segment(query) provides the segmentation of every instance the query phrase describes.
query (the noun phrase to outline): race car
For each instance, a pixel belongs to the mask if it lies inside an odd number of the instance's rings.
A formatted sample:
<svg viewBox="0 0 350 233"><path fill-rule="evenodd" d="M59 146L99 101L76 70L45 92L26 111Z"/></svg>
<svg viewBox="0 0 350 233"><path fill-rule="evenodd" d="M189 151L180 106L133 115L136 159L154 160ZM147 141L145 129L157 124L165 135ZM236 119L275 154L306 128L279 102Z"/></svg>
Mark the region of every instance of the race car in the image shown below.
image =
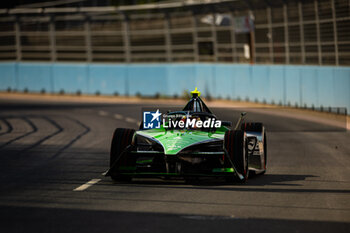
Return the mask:
<svg viewBox="0 0 350 233"><path fill-rule="evenodd" d="M111 144L110 155L110 168L105 174L115 181L128 182L137 177L156 177L165 179L180 178L189 179L195 177L224 177L227 181L243 183L247 181L250 172L256 174L262 174L266 173L267 157L267 150L266 131L264 125L258 122L243 122L246 115L244 111L231 131L232 122L221 121L213 114L200 97L200 92L196 89L191 94L191 98L182 111L169 112L163 116L163 121L156 127L147 129L147 125L142 122L139 130L118 128L114 132ZM161 115L158 111L153 114L153 120Z"/></svg>

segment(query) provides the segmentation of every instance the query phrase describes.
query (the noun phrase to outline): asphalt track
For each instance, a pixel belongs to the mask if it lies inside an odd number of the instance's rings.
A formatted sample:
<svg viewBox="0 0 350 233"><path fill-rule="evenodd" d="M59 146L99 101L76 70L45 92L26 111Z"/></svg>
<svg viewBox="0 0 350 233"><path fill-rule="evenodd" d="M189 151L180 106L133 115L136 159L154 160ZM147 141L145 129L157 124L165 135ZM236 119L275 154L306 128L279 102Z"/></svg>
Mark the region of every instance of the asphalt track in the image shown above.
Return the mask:
<svg viewBox="0 0 350 233"><path fill-rule="evenodd" d="M137 128L142 104L88 104L9 100L0 100L0 232L75 232L153 232L334 232L349 232L350 226L350 133L344 129L290 117L283 117L269 114L268 110L260 111L248 110L248 120L265 122L268 132L268 171L265 175L252 177L246 185L228 184L220 180L200 180L194 183L187 184L182 181L143 180L139 179L129 183L113 183L111 179L100 175L107 169L111 136L116 127ZM222 108L211 108L222 120L235 120L239 113L238 109Z"/></svg>

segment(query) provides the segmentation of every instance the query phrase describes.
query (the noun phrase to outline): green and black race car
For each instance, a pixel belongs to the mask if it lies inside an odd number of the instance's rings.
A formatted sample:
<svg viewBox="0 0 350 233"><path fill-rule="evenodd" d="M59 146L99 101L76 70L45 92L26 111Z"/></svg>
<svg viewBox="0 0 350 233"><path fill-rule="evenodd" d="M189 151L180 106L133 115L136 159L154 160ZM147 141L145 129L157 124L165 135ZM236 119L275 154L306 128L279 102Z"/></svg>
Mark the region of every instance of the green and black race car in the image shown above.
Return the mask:
<svg viewBox="0 0 350 233"><path fill-rule="evenodd" d="M192 97L182 111L169 112L163 117L163 121L158 128L145 129L142 123L139 130L118 128L114 131L110 153L110 167L106 174L116 181L130 181L135 177L156 177L168 179L174 177L186 178L203 176L208 177L224 177L229 181L246 182L250 172L257 174L262 174L266 172L267 151L265 126L261 123L243 123L244 114L243 112L234 129L230 130L232 123L219 120L207 107L200 97L200 92L196 90L192 92Z"/></svg>

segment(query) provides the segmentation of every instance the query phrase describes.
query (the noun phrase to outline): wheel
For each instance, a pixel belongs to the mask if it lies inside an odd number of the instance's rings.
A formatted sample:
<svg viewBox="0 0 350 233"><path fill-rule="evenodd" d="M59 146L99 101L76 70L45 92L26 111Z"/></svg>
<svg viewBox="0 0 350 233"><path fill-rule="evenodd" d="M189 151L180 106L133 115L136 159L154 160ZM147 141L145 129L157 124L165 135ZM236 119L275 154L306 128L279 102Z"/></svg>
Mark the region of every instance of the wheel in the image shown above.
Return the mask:
<svg viewBox="0 0 350 233"><path fill-rule="evenodd" d="M264 157L264 162L263 167L264 165L264 171L263 171L258 174L263 174L266 172L267 164L267 142L266 131L264 126L263 123L259 122L249 122L241 125L241 129L245 131L255 132L259 133L264 137L262 138Z"/></svg>
<svg viewBox="0 0 350 233"><path fill-rule="evenodd" d="M266 171L267 167L267 141L266 132L264 129L263 141L264 151L263 149L264 153L264 171L262 173L263 175Z"/></svg>
<svg viewBox="0 0 350 233"><path fill-rule="evenodd" d="M131 181L131 177L121 175L118 171L117 172L119 166L127 163L126 159L120 157L125 148L131 144L132 138L136 130L130 129L117 128L114 132L111 144L110 155L110 170L111 178L116 181Z"/></svg>
<svg viewBox="0 0 350 233"><path fill-rule="evenodd" d="M247 180L249 175L248 162L248 152L246 140L246 135L244 131L240 130L235 130L237 131L230 130L225 133L224 144L226 150L238 173L240 173L243 177L243 179L238 179L240 183L245 183ZM232 178L229 178L228 181L232 181Z"/></svg>

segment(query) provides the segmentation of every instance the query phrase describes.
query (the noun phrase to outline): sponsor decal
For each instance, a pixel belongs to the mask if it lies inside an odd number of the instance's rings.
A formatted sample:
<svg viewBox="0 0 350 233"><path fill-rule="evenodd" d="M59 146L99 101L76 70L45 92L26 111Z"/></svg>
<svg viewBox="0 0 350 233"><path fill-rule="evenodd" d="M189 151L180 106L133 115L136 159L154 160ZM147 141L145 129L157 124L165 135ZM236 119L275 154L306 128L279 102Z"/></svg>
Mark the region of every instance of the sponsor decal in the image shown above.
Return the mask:
<svg viewBox="0 0 350 233"><path fill-rule="evenodd" d="M146 129L160 128L161 122L160 116L162 115L159 111L159 109L158 108L156 112L143 112L143 128Z"/></svg>
<svg viewBox="0 0 350 233"><path fill-rule="evenodd" d="M187 129L216 128L220 128L222 124L221 121L214 118L207 118L203 120L197 115L185 114L187 115L181 114L166 114L162 115L158 108L157 111L143 111L143 129L149 129L160 128L161 124L166 129Z"/></svg>
<svg viewBox="0 0 350 233"><path fill-rule="evenodd" d="M205 119L207 120L203 121L199 118L193 117L184 117L183 119L179 120L173 120L170 117L166 123L164 117L163 120L163 127L166 128L195 128L193 129L199 128L197 129L204 128L217 128L221 127L221 121L213 118Z"/></svg>

